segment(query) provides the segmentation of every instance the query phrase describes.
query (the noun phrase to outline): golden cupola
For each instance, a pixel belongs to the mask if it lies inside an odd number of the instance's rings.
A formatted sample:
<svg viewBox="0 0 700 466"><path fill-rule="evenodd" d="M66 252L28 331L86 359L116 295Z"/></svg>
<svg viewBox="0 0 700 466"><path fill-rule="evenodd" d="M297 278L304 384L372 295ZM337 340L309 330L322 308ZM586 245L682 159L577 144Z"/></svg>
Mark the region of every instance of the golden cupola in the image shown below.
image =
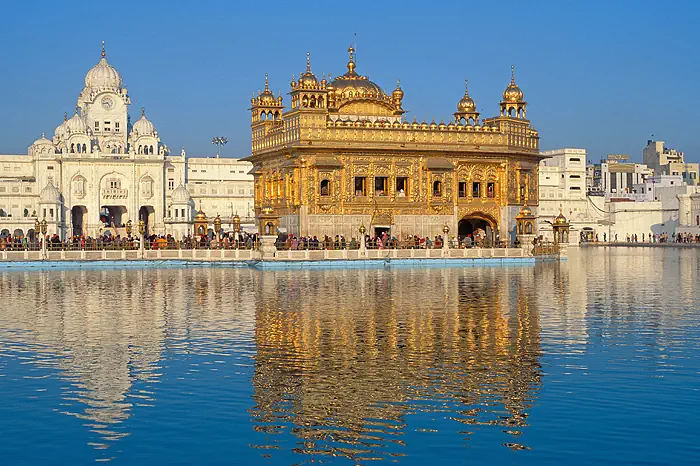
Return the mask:
<svg viewBox="0 0 700 466"><path fill-rule="evenodd" d="M563 214L561 208L559 214L555 219L554 223L557 225L568 225L567 219L566 218Z"/></svg>
<svg viewBox="0 0 700 466"><path fill-rule="evenodd" d="M511 80L509 84L503 93L503 102L510 102L514 103L523 101L524 95L521 89L516 85L514 77L514 66L511 67L512 71Z"/></svg>
<svg viewBox="0 0 700 466"><path fill-rule="evenodd" d="M265 79L265 86L264 90L258 97L258 105L263 106L274 106L277 104L277 100L274 95L269 88L268 78L268 74L266 72Z"/></svg>
<svg viewBox="0 0 700 466"><path fill-rule="evenodd" d="M401 87L400 86L400 80L397 80L397 82L396 87L392 93L392 97L394 105L398 108L396 109L401 109L402 102L403 96L404 98L404 93Z"/></svg>
<svg viewBox="0 0 700 466"><path fill-rule="evenodd" d="M297 86L302 89L310 89L308 90L316 89L320 86L315 75L311 72L310 59L310 53L307 52L307 58L306 71L300 75L300 77Z"/></svg>
<svg viewBox="0 0 700 466"><path fill-rule="evenodd" d="M479 121L479 112L477 111L475 102L470 96L468 90L468 80L465 78L465 90L464 95L457 104L457 111L454 115L457 123L477 125Z"/></svg>
<svg viewBox="0 0 700 466"><path fill-rule="evenodd" d="M277 97L272 92L269 87L268 75L266 72L265 77L265 86L262 94L259 90L257 96L253 95L251 101L252 123L256 123L270 121L276 121L281 120L283 105L283 101L281 95Z"/></svg>
<svg viewBox="0 0 700 466"><path fill-rule="evenodd" d="M524 92L516 85L514 77L514 66L511 66L511 81L503 93L500 105L501 111L501 116L505 116L510 117L524 119L526 118L526 108L527 104L524 99Z"/></svg>
<svg viewBox="0 0 700 466"><path fill-rule="evenodd" d="M200 208L196 215L195 216L195 221L206 221L207 219L206 215L202 210L200 205Z"/></svg>

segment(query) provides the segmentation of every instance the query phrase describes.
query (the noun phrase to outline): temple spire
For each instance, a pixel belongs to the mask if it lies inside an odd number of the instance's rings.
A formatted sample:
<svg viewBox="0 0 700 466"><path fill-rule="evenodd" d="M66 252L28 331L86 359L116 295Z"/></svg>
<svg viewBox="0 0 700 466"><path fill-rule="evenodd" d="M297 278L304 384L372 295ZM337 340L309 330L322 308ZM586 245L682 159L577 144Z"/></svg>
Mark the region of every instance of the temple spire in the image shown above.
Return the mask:
<svg viewBox="0 0 700 466"><path fill-rule="evenodd" d="M105 58L106 56L105 46L105 42L104 40L101 42L102 46L101 54L102 58Z"/></svg>

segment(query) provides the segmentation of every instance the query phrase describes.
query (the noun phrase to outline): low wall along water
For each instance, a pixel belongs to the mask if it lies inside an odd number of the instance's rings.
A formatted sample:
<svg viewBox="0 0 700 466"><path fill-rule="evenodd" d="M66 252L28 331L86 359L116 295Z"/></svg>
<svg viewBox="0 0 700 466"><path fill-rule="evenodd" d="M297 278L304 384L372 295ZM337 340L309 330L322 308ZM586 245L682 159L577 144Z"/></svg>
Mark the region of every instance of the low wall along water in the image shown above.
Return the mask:
<svg viewBox="0 0 700 466"><path fill-rule="evenodd" d="M361 250L280 250L264 256L259 250L231 249L149 250L82 250L38 251L0 251L0 269L15 268L78 267L170 267L193 266L251 266L262 269L277 269L311 267L344 267L363 268L393 266L431 267L452 266L471 266L480 264L533 263L537 260L559 260L561 256L530 256L523 249L487 248L467 249L395 249Z"/></svg>

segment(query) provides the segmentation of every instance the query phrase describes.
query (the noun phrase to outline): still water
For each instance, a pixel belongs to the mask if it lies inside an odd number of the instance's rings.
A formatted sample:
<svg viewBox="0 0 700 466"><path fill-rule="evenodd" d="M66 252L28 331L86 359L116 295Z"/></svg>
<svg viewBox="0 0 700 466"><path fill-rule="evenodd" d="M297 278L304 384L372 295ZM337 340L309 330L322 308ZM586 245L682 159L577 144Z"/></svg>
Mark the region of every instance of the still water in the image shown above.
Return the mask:
<svg viewBox="0 0 700 466"><path fill-rule="evenodd" d="M579 250L567 262L508 267L260 272L248 269L161 269L3 272L0 276L0 464L88 464L96 461L114 464L387 464L686 464L700 461L700 299L696 288L700 274L700 252L682 249Z"/></svg>

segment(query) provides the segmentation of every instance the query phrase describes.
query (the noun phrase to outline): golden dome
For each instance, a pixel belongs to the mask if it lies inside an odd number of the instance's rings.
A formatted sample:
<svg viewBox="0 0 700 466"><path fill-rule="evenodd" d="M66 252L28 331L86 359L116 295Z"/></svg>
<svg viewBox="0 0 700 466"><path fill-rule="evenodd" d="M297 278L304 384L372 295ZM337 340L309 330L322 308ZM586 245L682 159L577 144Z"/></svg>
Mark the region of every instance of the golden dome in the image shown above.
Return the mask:
<svg viewBox="0 0 700 466"><path fill-rule="evenodd" d="M206 214L201 210L201 206L200 209L197 213L195 217L195 221L206 221L207 219Z"/></svg>
<svg viewBox="0 0 700 466"><path fill-rule="evenodd" d="M521 209L519 213L519 216L522 217L528 217L532 216L532 212L530 208L528 207L526 203L525 203Z"/></svg>
<svg viewBox="0 0 700 466"><path fill-rule="evenodd" d="M522 91L516 84L514 78L514 66L512 66L512 74L511 81L508 86L503 93L503 101L506 102L514 103L523 101L524 95Z"/></svg>
<svg viewBox="0 0 700 466"><path fill-rule="evenodd" d="M266 106L273 106L277 105L277 100L274 95L270 90L268 84L268 75L266 72L265 77L265 88L263 92L258 96L258 101L259 105Z"/></svg>
<svg viewBox="0 0 700 466"><path fill-rule="evenodd" d="M335 90L335 95L344 98L376 98L381 99L387 96L380 86L371 81L365 76L361 76L355 71L356 65L353 54L355 49L351 46L348 50L350 54L350 59L347 65L348 70L345 74L334 79L330 84Z"/></svg>
<svg viewBox="0 0 700 466"><path fill-rule="evenodd" d="M557 225L565 225L568 223L567 220L561 211L560 209L560 214L556 217L554 223Z"/></svg>
<svg viewBox="0 0 700 466"><path fill-rule="evenodd" d="M395 89L392 93L392 97L396 100L397 100L401 101L404 96L404 92L400 86L400 80L397 80L397 84Z"/></svg>
<svg viewBox="0 0 700 466"><path fill-rule="evenodd" d="M300 86L305 89L313 89L318 87L318 81L315 75L311 72L310 65L310 53L307 52L307 64L306 71L300 76L299 83Z"/></svg>
<svg viewBox="0 0 700 466"><path fill-rule="evenodd" d="M468 91L468 81L469 80L465 79L465 92L463 97L458 103L457 108L459 113L470 113L476 111L476 105L473 99L469 96Z"/></svg>

